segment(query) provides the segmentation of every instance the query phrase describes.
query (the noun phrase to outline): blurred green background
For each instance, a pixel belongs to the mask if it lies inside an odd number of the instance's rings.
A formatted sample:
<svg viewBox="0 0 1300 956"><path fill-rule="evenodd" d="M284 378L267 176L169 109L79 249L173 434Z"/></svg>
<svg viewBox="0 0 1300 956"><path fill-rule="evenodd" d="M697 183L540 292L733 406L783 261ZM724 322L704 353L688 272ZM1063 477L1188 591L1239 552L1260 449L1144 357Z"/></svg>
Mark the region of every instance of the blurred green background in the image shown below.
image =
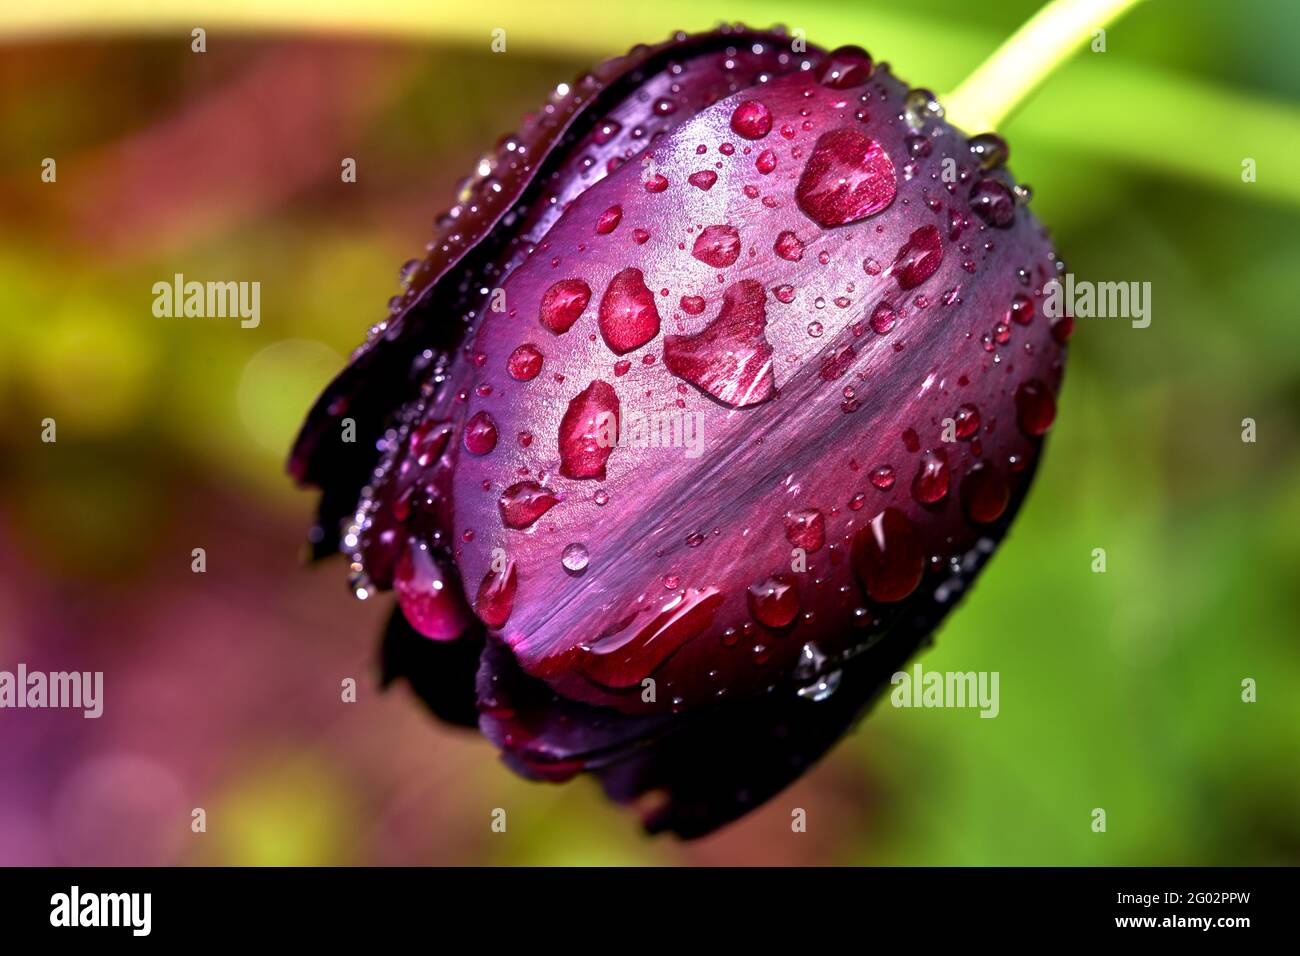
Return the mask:
<svg viewBox="0 0 1300 956"><path fill-rule="evenodd" d="M1079 320L1056 427L1036 486L1009 540L922 661L926 668L1001 672L1001 716L880 707L815 770L764 809L703 842L650 841L587 780L558 788L516 780L481 739L433 723L405 688L379 693L373 654L389 596L363 604L350 598L341 561L306 571L297 561L315 496L294 490L281 467L302 412L397 290L397 266L419 253L460 175L555 84L634 44L725 20L804 29L814 44L860 43L911 83L949 90L1036 9L1037 3L685 3L540 6L513 0L481 10L397 3L355 25L343 5L323 4L326 33L243 32L219 19L144 20L151 32L18 31L0 16L0 668L104 669L109 697L101 721L55 712L0 717L0 863L456 863L1207 864L1300 862L1300 320L1300 79L1291 0L1148 2L1108 31L1105 54L1083 52L1005 127L1014 174L1034 187L1033 207L1079 278L1152 283L1153 323L1141 331L1117 320ZM244 277L262 282L262 323L153 317L151 285L180 271L190 278ZM353 675L362 688L356 706L339 703L339 680ZM809 809L809 833L790 833L790 806ZM190 52L190 25L207 26L208 53ZM510 810L507 834L489 832L492 808ZM339 183L343 156L357 158L358 183ZM489 30L507 29L508 53L491 54ZM190 809L207 809L208 833L190 833ZM208 573L190 573L191 548L207 549ZM58 420L58 444L39 442L44 417ZM58 183L40 182L43 158L57 159ZM1093 548L1107 549L1107 573L1091 572ZM1258 702L1240 701L1245 677L1258 681ZM1107 810L1107 833L1090 829L1093 807ZM1242 443L1242 419L1257 421L1258 442ZM1242 159L1256 159L1258 181L1242 182Z"/></svg>

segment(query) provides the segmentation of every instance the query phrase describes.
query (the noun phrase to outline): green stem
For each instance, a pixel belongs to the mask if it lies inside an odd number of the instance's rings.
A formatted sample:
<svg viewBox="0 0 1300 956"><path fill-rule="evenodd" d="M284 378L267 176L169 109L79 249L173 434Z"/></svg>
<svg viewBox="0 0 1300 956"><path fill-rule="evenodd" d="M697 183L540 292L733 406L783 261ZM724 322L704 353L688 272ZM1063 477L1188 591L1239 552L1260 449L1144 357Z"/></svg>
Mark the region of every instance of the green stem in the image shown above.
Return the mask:
<svg viewBox="0 0 1300 956"><path fill-rule="evenodd" d="M1031 18L953 92L940 98L949 121L971 133L996 130L1033 92L1087 40L1119 18L1142 0L1051 0Z"/></svg>

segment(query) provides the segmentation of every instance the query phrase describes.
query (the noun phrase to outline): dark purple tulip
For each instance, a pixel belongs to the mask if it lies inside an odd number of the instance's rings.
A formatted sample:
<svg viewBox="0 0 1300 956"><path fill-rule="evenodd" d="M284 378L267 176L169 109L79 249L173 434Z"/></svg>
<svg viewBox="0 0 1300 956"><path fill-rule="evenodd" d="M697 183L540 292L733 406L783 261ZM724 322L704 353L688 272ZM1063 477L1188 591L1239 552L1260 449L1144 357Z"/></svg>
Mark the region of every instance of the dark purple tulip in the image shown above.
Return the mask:
<svg viewBox="0 0 1300 956"><path fill-rule="evenodd" d="M315 548L349 555L359 592L395 588L401 609L385 640L385 674L406 676L441 716L477 725L524 775L556 781L591 770L620 801L661 793L647 825L691 836L707 832L776 793L829 747L968 587L1020 505L1054 410L1069 325L1052 325L1036 304L1059 266L1044 230L1019 201L996 137L968 139L859 48L792 54L787 36L736 29L673 39L603 64L526 120L466 185L403 295L312 410L289 463L294 477L324 489ZM350 419L357 441L341 440Z"/></svg>

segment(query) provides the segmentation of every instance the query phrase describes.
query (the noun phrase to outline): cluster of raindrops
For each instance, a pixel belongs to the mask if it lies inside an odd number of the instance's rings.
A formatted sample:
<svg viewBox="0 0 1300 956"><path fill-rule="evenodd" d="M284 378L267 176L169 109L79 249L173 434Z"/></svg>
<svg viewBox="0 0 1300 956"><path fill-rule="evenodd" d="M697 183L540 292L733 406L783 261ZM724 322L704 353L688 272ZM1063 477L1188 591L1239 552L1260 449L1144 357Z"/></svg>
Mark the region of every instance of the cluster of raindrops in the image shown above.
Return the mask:
<svg viewBox="0 0 1300 956"><path fill-rule="evenodd" d="M766 335L769 298L788 307L803 293L795 284L724 280L724 273L756 253L734 222L701 222L679 247L695 261L716 270L722 298L663 288L632 264L600 282L565 263L543 238L590 186L642 155L639 181L653 201L674 202L680 190L713 195L734 185L714 168L702 167L678 180L652 160L653 146L683 109L680 83L669 83L649 103L657 128L608 115L582 133L558 133L577 110L595 97L615 71L600 69L556 90L536 126L501 141L459 188L457 204L439 219L428 257L404 264L389 318L371 330L377 339L478 240L479 226L509 208L504 233L530 223L457 299L466 326L483 322L489 291L525 260L546 255L556 275L532 307L510 310L529 319L529 333L504 358L504 372L519 388L564 385L567 369L549 354L553 337L588 335L611 355L608 377L585 378L572 386L552 444L559 452L549 482L542 467L494 492L502 529L528 535L551 510L586 501L603 508L612 497L603 484L615 449L604 432L623 418L628 376L639 352L658 340L664 372L727 409L751 409L776 398L773 348ZM957 447L921 439L913 427L903 434L907 459L866 463L867 486L841 499L842 506L793 510L782 519L789 544L849 569L857 588L831 580L834 571L810 569L809 584L785 570L762 576L743 595L751 621L720 625L724 646L747 634L754 662L764 664L785 635L814 619L810 589L836 587L847 623L869 635L855 646L862 649L888 631L889 608L913 596L928 573L944 566L909 513L888 503L903 494L923 508L940 509L953 497L974 528L1002 520L1012 499L1011 475L1025 467L1032 445L1002 462L981 461L981 428L993 429L974 403L962 401L951 411ZM847 47L815 60L780 53L781 70L807 73L831 91L863 88L852 124L817 132L810 118L776 116L761 89L773 76L734 77L730 92L751 88L731 108L724 142L699 145L695 153L745 158L756 177L794 177L790 196L747 182L733 184L770 210L790 202L822 232L857 225L892 207L901 186L954 154L959 136L943 126L944 108L927 89L907 91L898 119L906 126L905 156L893 156L863 128L877 92L868 86L877 68L865 51ZM821 381L835 383L844 415L858 414L871 387L854 370L874 353L838 338L837 329L880 340L899 353L923 310L962 305L961 285L936 290L926 285L947 263L974 275L1031 194L1006 176L1007 144L991 132L965 139L958 180L926 188L923 204L937 217L895 238L894 252L855 259L854 273L873 293L862 297L855 283L799 302L819 316L802 320ZM670 598L632 638L619 637L617 655L596 642L586 650L587 676L613 687L628 686L635 648L655 646L633 662L641 678L665 647L703 632L701 609L717 608L723 596L708 586L691 589L671 575ZM356 594L370 593L363 542L375 526L381 495L430 406L428 394L382 439L381 456L342 543L352 556ZM604 147L628 143L603 164L580 155L581 188L546 187L526 205L520 201L534 167L549 149ZM978 338L981 350L994 356L1034 321L1044 276L1036 263L1004 310ZM825 701L840 684L844 659L805 641L790 672L799 698ZM464 415L459 448L476 459L500 454L505 446L533 447L532 430L504 436L493 413L484 408ZM484 623L499 628L509 620L521 580L512 560L487 572L472 599ZM1041 439L1055 418L1054 392L1042 379L1027 378L1014 385L1015 424L1026 439ZM586 225L590 242L646 244L656 238L623 203L597 209ZM814 230L783 229L763 242L781 262L806 265L835 263L831 249L814 245ZM432 550L419 541L403 551L402 580L440 581ZM572 580L589 575L588 541L562 539L558 563ZM771 51L758 44L722 51L724 70ZM670 306L674 301L686 317L702 316L716 302L718 316L690 335ZM828 545L827 519L846 520L848 534ZM484 379L459 400L489 399L494 386ZM698 530L685 537L686 548L700 551L710 536ZM1063 319L1050 327L1062 346L1071 329ZM564 483L597 482L596 490L577 494ZM657 356L646 351L639 364L654 367ZM686 69L672 61L670 77Z"/></svg>

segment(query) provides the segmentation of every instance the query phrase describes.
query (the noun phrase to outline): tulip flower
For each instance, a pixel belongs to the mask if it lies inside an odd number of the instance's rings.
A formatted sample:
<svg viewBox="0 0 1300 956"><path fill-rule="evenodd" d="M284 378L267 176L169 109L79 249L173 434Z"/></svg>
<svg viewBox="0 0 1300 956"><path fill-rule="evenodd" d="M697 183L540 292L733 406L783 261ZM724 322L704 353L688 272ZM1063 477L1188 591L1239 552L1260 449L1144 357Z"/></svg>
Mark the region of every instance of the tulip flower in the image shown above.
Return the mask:
<svg viewBox="0 0 1300 956"><path fill-rule="evenodd" d="M358 596L393 589L399 607L383 643L386 676L406 676L439 715L479 727L520 774L553 782L593 772L615 800L641 802L648 827L696 837L734 819L779 791L833 745L969 588L1021 505L1054 417L1071 321L1042 314L1043 287L1064 267L1006 165L1008 146L992 133L970 137L947 122L935 95L908 85L858 47L794 52L788 35L733 28L640 47L563 87L481 161L438 226L427 257L404 272L406 289L313 408L290 459L293 477L324 490L312 540L318 554L344 551Z"/></svg>

